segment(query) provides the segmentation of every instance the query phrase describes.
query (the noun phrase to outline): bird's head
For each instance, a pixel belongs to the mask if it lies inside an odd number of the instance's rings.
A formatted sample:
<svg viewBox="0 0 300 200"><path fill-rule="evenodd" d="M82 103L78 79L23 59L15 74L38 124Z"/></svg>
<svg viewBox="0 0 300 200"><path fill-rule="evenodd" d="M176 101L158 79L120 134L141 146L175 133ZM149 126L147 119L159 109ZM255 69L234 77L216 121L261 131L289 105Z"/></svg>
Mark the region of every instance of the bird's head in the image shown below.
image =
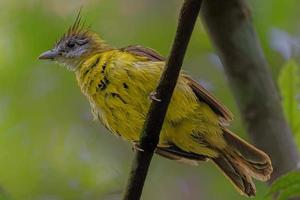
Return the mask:
<svg viewBox="0 0 300 200"><path fill-rule="evenodd" d="M39 59L55 61L60 64L64 65L69 69L73 71L79 68L80 64L87 58L92 55L108 48L108 47L100 37L95 33L91 31L81 23L81 17L79 12L74 23L62 37L55 44L53 48L43 53L39 57Z"/></svg>

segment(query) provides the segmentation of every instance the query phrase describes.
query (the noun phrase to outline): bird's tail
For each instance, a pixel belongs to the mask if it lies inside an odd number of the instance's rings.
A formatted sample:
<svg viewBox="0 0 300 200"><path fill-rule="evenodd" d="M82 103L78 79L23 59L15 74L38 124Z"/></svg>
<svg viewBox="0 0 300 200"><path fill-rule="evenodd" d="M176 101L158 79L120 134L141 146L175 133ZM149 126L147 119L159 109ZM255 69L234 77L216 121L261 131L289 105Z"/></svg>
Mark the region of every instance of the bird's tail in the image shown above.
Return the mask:
<svg viewBox="0 0 300 200"><path fill-rule="evenodd" d="M273 170L271 162L269 156L260 150L251 145L232 133L227 129L223 129L223 135L228 145L227 148L221 150L218 157L212 159L215 163L229 179L240 193L249 196L254 196L256 191L255 186L252 180L254 178L263 181L267 181L270 177Z"/></svg>

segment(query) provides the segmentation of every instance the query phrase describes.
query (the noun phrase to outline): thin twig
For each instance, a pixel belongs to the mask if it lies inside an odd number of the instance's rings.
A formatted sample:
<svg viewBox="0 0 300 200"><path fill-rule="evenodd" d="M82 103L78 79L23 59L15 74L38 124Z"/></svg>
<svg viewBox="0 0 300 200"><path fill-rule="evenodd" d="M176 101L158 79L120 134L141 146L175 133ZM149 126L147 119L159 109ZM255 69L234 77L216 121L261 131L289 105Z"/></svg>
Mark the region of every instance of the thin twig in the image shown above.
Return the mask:
<svg viewBox="0 0 300 200"><path fill-rule="evenodd" d="M169 58L166 63L166 67L163 73L155 94L157 99L162 101L152 101L149 112L145 121L144 128L141 134L140 143L140 147L143 151L137 151L133 162L126 189L123 199L126 200L139 200L141 196L142 191L149 166L154 152L159 140L159 136L163 123L169 103L177 81L183 61L186 50L201 6L202 0L185 0L181 9L176 35L174 40Z"/></svg>

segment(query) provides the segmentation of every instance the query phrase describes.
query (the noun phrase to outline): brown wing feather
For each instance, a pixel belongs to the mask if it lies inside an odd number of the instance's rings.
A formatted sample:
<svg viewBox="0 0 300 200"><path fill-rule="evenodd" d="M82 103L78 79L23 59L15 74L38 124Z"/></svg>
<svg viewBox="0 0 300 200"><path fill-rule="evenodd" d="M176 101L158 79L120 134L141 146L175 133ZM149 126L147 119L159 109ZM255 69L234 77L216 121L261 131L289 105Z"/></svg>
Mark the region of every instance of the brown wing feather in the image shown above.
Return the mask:
<svg viewBox="0 0 300 200"><path fill-rule="evenodd" d="M221 103L213 96L202 86L197 82L190 77L186 75L185 76L185 77L188 81L189 86L190 86L200 101L206 102L215 112L227 121L231 121L233 118L233 114Z"/></svg>
<svg viewBox="0 0 300 200"><path fill-rule="evenodd" d="M143 56L148 58L152 61L165 61L165 58L162 56L156 51L150 48L143 47L138 45L133 45L121 49L121 50L126 51L133 54L140 56Z"/></svg>
<svg viewBox="0 0 300 200"><path fill-rule="evenodd" d="M187 80L189 85L200 101L206 102L214 111L214 112L222 117L227 122L232 120L233 118L233 114L222 104L213 96L203 87L197 82L190 77L186 75L184 75ZM139 56L143 56L148 58L149 60L154 61L165 61L165 58L159 54L159 53L152 49L136 45L137 46L133 45L120 49L122 50Z"/></svg>

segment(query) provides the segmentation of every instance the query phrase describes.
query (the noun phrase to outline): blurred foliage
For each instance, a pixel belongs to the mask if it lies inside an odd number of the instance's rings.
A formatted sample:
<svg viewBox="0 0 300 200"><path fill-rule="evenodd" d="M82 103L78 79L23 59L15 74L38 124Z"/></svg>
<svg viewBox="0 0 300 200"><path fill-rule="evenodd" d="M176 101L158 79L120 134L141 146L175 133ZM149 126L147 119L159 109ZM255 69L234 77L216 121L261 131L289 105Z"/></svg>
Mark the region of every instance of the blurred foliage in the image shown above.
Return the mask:
<svg viewBox="0 0 300 200"><path fill-rule="evenodd" d="M132 158L131 147L127 143L112 136L97 122L92 121L89 105L77 87L74 75L63 68L51 63L40 62L36 58L41 52L52 47L54 43L74 20L79 9L82 5L85 20L92 25L92 29L100 34L108 42L115 46L120 47L132 44L138 44L156 49L164 55L167 55L175 32L178 11L182 2L181 0L166 1L152 0L29 0L0 0L0 7L0 164L0 189L4 195L0 199L15 200L110 200L119 199L126 181ZM238 194L226 178L210 163L204 163L196 168L155 156L146 182L143 199L148 200L156 199L160 200L205 199L215 200L220 199L247 199ZM299 20L300 15L299 11L300 1L288 0L283 3L279 0L250 0L253 13L253 19L260 38L273 75L276 80L283 64L292 57L299 63L299 55L295 49L299 48L299 37L300 33ZM211 91L235 113L236 119L231 128L235 132L246 138L245 132L241 124L236 105L228 87L222 66L201 23L197 22L184 64L184 69ZM257 199L265 199L267 188L264 183L257 182Z"/></svg>
<svg viewBox="0 0 300 200"><path fill-rule="evenodd" d="M295 172L291 172L287 174L282 176L275 181L273 183L270 189L269 190L268 196L276 194L276 199L279 200L287 200L287 199L300 196L300 172L296 171Z"/></svg>
<svg viewBox="0 0 300 200"><path fill-rule="evenodd" d="M298 142L298 146L300 146L300 72L299 67L295 61L294 60L290 60L283 66L279 75L279 79L278 83L281 93L283 101L282 101L285 114L292 130L297 140L296 141Z"/></svg>
<svg viewBox="0 0 300 200"><path fill-rule="evenodd" d="M292 59L285 63L280 72L278 79L278 84L282 97L282 102L285 114L293 133L297 143L298 147L300 147L300 69L297 63ZM273 182L267 196L275 194L277 200L285 200L294 197L300 196L300 172L296 171L297 172L290 172L284 175Z"/></svg>

